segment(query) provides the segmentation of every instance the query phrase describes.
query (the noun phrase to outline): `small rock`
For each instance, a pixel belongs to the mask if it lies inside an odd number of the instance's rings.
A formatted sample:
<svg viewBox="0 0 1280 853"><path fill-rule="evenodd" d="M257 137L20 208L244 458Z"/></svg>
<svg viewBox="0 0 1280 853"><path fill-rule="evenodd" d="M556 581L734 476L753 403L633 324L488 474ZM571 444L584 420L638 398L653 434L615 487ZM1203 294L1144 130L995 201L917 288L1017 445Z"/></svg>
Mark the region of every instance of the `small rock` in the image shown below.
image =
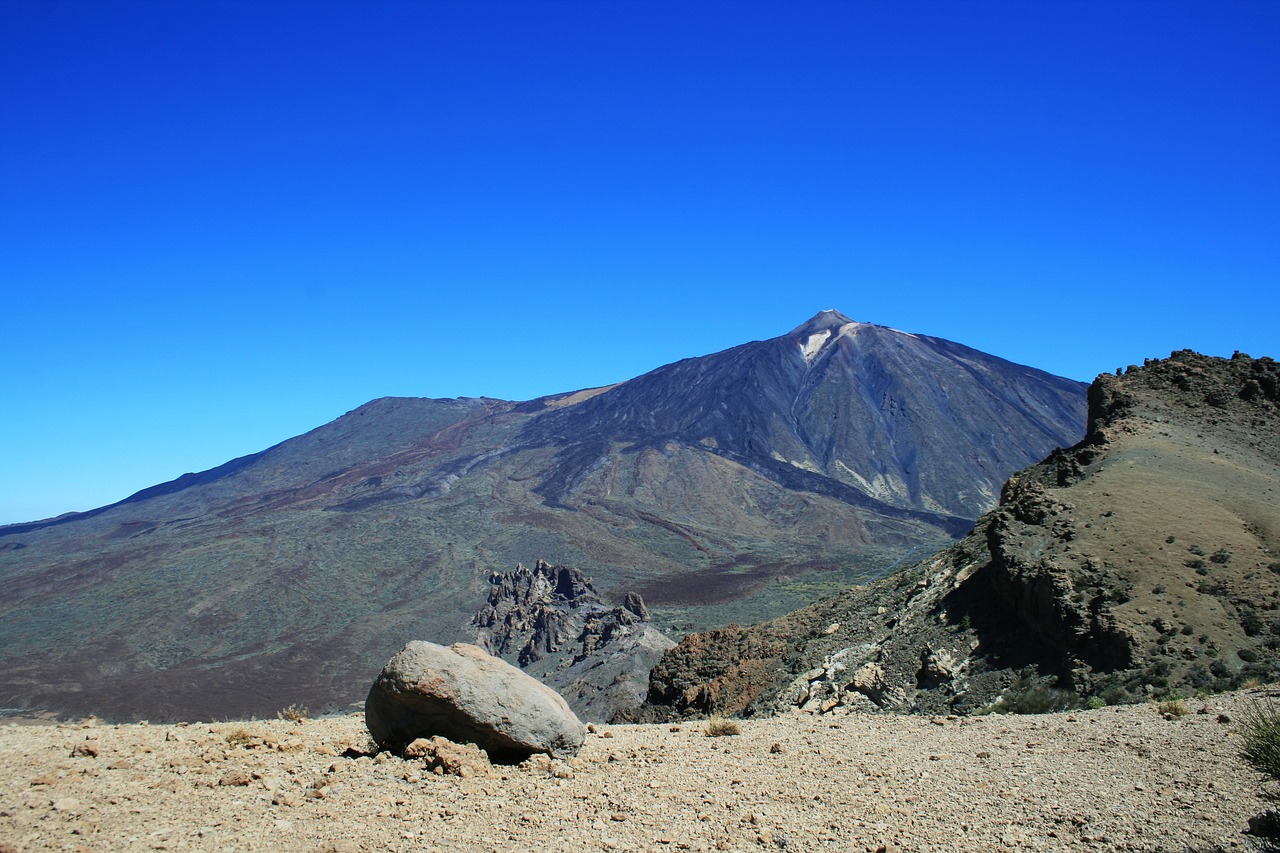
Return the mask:
<svg viewBox="0 0 1280 853"><path fill-rule="evenodd" d="M248 786L253 781L250 773L244 770L237 770L224 775L220 780L218 785L225 786Z"/></svg>
<svg viewBox="0 0 1280 853"><path fill-rule="evenodd" d="M91 742L79 743L72 749L71 754L74 757L80 756L85 757L91 757L96 758L99 754L99 748L95 743Z"/></svg>
<svg viewBox="0 0 1280 853"><path fill-rule="evenodd" d="M421 738L416 739L405 748L404 755L410 759L423 758L427 769L438 775L453 775L465 778L481 775L488 775L492 768L487 752L472 744L458 744L440 736L434 736L429 739Z"/></svg>

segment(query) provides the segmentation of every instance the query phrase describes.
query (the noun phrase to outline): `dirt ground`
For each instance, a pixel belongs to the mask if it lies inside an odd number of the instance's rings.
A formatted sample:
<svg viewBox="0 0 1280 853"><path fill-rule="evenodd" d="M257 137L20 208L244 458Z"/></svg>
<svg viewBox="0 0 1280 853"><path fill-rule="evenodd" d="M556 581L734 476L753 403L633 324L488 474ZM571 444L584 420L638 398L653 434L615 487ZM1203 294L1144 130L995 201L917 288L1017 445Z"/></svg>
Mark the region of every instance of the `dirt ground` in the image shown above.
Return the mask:
<svg viewBox="0 0 1280 853"><path fill-rule="evenodd" d="M1187 715L1167 718L1152 704L1036 716L945 717L797 714L739 723L740 735L708 737L706 723L598 727L576 757L486 768L468 777L432 774L421 760L359 754L369 743L360 714L294 723L278 720L168 726L74 724L0 727L0 850L391 851L727 850L848 851L1096 850L1197 851L1248 849L1247 818L1263 811L1258 776L1239 759L1241 715L1251 702L1266 701L1257 689L1187 702Z"/></svg>

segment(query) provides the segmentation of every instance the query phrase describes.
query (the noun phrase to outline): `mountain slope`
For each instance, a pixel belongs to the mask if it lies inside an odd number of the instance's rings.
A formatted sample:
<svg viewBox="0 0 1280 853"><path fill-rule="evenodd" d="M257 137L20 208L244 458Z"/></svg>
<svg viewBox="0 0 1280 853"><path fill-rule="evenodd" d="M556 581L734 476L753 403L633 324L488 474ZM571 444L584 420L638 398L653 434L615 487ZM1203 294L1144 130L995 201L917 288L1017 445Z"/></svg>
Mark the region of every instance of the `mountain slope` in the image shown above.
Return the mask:
<svg viewBox="0 0 1280 853"><path fill-rule="evenodd" d="M1214 359L1183 351L1120 376L1101 375L1090 389L1090 426L1086 440L1009 479L998 508L981 519L970 535L932 558L868 586L858 587L757 627L731 627L685 637L652 672L648 714L765 712L794 705L817 712L847 709L971 710L997 699L1014 684L1047 683L1114 702L1160 693L1232 688L1251 676L1273 681L1280 672L1280 425L1280 365L1270 359Z"/></svg>
<svg viewBox="0 0 1280 853"><path fill-rule="evenodd" d="M913 550L931 550L967 530L1008 472L1080 436L1084 386L938 340L853 322L826 311L787 335L667 366L619 385L527 401L382 399L256 455L146 490L121 503L80 515L0 529L0 705L151 719L265 714L296 701L321 707L358 699L385 659L409 638L470 639L469 619L485 600L490 572L541 559L589 572L606 599L634 590L643 596L663 630L693 628L776 615L880 571Z"/></svg>

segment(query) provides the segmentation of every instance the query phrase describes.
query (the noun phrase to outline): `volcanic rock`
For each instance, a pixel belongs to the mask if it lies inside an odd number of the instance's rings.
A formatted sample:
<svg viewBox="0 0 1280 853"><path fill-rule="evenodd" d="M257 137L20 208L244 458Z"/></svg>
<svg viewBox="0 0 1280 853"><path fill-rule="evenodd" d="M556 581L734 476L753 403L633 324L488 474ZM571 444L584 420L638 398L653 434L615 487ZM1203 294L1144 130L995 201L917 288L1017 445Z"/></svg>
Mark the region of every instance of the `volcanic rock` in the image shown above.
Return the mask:
<svg viewBox="0 0 1280 853"><path fill-rule="evenodd" d="M417 739L439 735L457 743L473 743L497 760L518 760L538 752L560 756L575 754L585 740L586 730L563 699L550 688L476 646L458 643L446 648L429 642L411 641L388 662L370 690L365 706L366 724L379 746L400 752Z"/></svg>
<svg viewBox="0 0 1280 853"><path fill-rule="evenodd" d="M513 571L491 573L486 604L471 620L477 631L477 645L519 666L557 689L582 719L606 720L640 705L646 697L649 671L675 642L649 624L649 612L642 597L633 591L624 594L621 605L613 607L604 602L591 579L572 567L551 565L539 559L532 570L518 564Z"/></svg>

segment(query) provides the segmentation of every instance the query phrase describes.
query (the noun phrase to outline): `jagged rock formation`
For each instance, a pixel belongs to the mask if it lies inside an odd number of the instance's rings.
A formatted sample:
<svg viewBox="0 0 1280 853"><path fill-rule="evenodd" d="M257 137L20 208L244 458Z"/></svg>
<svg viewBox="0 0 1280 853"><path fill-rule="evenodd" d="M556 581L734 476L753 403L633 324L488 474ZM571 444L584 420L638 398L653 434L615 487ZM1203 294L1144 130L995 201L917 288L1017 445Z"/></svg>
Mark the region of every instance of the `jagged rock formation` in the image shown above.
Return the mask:
<svg viewBox="0 0 1280 853"><path fill-rule="evenodd" d="M649 612L639 594L627 592L620 607L609 608L603 603L591 579L572 567L551 565L539 559L532 571L518 564L514 571L490 574L490 589L486 605L473 617L472 624L481 630L478 642L495 655L515 655L520 666L527 667L549 655L559 654L568 642L577 643L580 649L572 656L574 662L584 659L635 625L649 620Z"/></svg>
<svg viewBox="0 0 1280 853"><path fill-rule="evenodd" d="M699 713L766 713L795 706L814 713L841 710L974 710L1000 698L1013 684L1047 683L1112 702L1155 694L1235 687L1248 678L1280 678L1280 365L1268 358L1215 359L1182 350L1118 376L1101 375L1090 389L1089 431L1084 440L1009 479L998 508L982 518L966 538L921 564L753 628L732 627L684 638L653 671L646 718Z"/></svg>
<svg viewBox="0 0 1280 853"><path fill-rule="evenodd" d="M649 624L649 611L638 593L626 592L620 606L611 607L602 600L591 579L572 567L551 565L539 559L532 571L519 564L513 571L490 574L487 604L473 617L472 625L478 629L477 643L492 654L511 659L563 693L577 713L586 719L607 720L619 713L639 706L646 696L649 670L675 642Z"/></svg>
<svg viewBox="0 0 1280 853"><path fill-rule="evenodd" d="M52 710L121 719L203 719L271 714L292 703L332 709L358 700L372 675L409 635L448 643L472 637L468 624L492 569L539 557L587 570L611 601L627 588L641 595L663 625L685 630L772 617L879 574L906 555L930 553L968 530L1011 472L1080 437L1084 427L1084 386L947 342L856 321L828 310L784 335L669 365L623 383L520 403L489 399L380 399L277 447L145 490L113 506L0 530L0 707Z"/></svg>

